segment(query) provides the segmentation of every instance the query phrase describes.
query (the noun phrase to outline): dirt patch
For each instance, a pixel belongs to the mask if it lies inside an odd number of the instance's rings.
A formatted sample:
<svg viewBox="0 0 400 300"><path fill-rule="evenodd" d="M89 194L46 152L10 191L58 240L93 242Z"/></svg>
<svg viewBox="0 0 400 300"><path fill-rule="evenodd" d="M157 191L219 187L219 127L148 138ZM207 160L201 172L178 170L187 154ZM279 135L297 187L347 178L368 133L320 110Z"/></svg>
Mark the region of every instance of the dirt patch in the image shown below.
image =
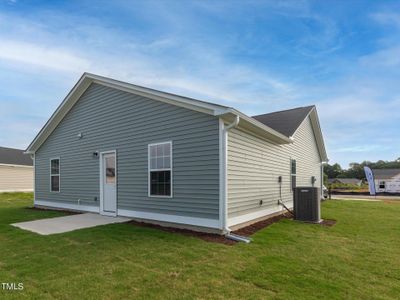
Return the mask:
<svg viewBox="0 0 400 300"><path fill-rule="evenodd" d="M45 211L50 212L48 211L55 212L62 212L68 215L82 214L81 213L81 212L74 211L68 210L55 209L51 209L39 207L26 207L25 209L33 210L38 211Z"/></svg>
<svg viewBox="0 0 400 300"><path fill-rule="evenodd" d="M335 225L337 221L336 220L328 219L323 219L321 223L319 224L323 226L331 227Z"/></svg>

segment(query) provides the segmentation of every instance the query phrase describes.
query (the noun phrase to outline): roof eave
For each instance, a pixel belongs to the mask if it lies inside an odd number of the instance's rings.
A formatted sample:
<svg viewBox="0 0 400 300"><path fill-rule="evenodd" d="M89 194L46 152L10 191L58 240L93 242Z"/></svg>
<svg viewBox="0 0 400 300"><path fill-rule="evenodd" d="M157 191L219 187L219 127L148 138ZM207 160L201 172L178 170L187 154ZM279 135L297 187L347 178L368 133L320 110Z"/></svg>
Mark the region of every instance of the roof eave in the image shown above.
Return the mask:
<svg viewBox="0 0 400 300"><path fill-rule="evenodd" d="M230 108L223 111L221 111L217 114L224 120L228 122L233 122L236 116L240 116L239 128L245 129L265 138L266 139L271 141L277 144L286 144L293 143L292 139L286 136L267 126L253 118L250 117L239 111L232 108Z"/></svg>

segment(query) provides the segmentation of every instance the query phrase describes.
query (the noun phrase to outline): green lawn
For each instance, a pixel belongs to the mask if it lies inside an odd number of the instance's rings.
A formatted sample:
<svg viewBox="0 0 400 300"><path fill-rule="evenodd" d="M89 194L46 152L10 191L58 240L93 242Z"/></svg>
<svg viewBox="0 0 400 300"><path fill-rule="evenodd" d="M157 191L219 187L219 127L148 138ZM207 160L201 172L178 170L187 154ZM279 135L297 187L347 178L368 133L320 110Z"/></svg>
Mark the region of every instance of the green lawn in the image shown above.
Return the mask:
<svg viewBox="0 0 400 300"><path fill-rule="evenodd" d="M30 210L25 207L32 205L31 194L0 194L0 282L23 282L24 291L5 291L0 288L0 299L16 298L57 299L211 299L370 299L398 299L400 294L400 203L348 201L330 201L323 204L323 217L337 219L335 227L323 227L319 225L298 223L290 220L283 220L255 234L253 243L230 246L211 243L195 238L127 224L116 224L51 236L42 236L12 227L10 223L56 216L63 213Z"/></svg>

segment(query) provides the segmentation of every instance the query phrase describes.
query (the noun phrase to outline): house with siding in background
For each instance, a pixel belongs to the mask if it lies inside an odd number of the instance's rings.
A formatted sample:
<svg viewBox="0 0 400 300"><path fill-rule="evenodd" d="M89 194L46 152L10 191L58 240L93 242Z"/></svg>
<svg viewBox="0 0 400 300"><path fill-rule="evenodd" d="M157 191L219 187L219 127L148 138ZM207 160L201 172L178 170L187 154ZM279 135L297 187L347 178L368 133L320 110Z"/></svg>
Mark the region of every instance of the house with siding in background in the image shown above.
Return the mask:
<svg viewBox="0 0 400 300"><path fill-rule="evenodd" d="M33 191L33 162L32 158L28 155L24 154L24 150L16 149L12 148L0 147L0 192L16 192L20 191L25 192Z"/></svg>
<svg viewBox="0 0 400 300"><path fill-rule="evenodd" d="M322 186L322 164L328 159L315 105L251 117L233 108L180 96L115 80L92 74L85 73L73 88L32 142L26 151L34 156L35 174L35 206L41 206L92 212L113 216L124 216L158 224L227 234L232 230L263 218L282 213L284 204L290 208L293 204L293 186Z"/></svg>
<svg viewBox="0 0 400 300"><path fill-rule="evenodd" d="M374 180L375 184L376 191L379 193L400 193L400 169L373 169Z"/></svg>

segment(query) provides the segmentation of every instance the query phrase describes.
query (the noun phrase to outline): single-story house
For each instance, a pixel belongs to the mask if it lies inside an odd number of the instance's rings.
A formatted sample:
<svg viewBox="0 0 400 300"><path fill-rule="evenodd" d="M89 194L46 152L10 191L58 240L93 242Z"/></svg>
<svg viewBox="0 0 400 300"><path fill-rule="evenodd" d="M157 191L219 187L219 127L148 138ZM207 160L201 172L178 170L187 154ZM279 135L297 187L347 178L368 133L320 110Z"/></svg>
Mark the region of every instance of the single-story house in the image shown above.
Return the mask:
<svg viewBox="0 0 400 300"><path fill-rule="evenodd" d="M139 86L92 74L84 73L80 79L25 151L34 156L35 172L35 206L42 206L94 212L106 215L131 217L146 221L199 230L227 233L232 229L283 211L281 202L290 208L293 204L293 186L309 186L322 187L322 164L328 159L315 105L251 117L233 108Z"/></svg>
<svg viewBox="0 0 400 300"><path fill-rule="evenodd" d="M8 192L25 191L23 192L33 191L33 162L32 158L28 155L24 154L24 150L14 149L12 148L0 147L0 192Z"/></svg>
<svg viewBox="0 0 400 300"><path fill-rule="evenodd" d="M400 193L400 169L373 169L374 178L376 190L377 192L396 193Z"/></svg>
<svg viewBox="0 0 400 300"><path fill-rule="evenodd" d="M361 186L362 182L362 180L355 178L332 178L328 179L328 181L329 184L337 183L353 185Z"/></svg>

